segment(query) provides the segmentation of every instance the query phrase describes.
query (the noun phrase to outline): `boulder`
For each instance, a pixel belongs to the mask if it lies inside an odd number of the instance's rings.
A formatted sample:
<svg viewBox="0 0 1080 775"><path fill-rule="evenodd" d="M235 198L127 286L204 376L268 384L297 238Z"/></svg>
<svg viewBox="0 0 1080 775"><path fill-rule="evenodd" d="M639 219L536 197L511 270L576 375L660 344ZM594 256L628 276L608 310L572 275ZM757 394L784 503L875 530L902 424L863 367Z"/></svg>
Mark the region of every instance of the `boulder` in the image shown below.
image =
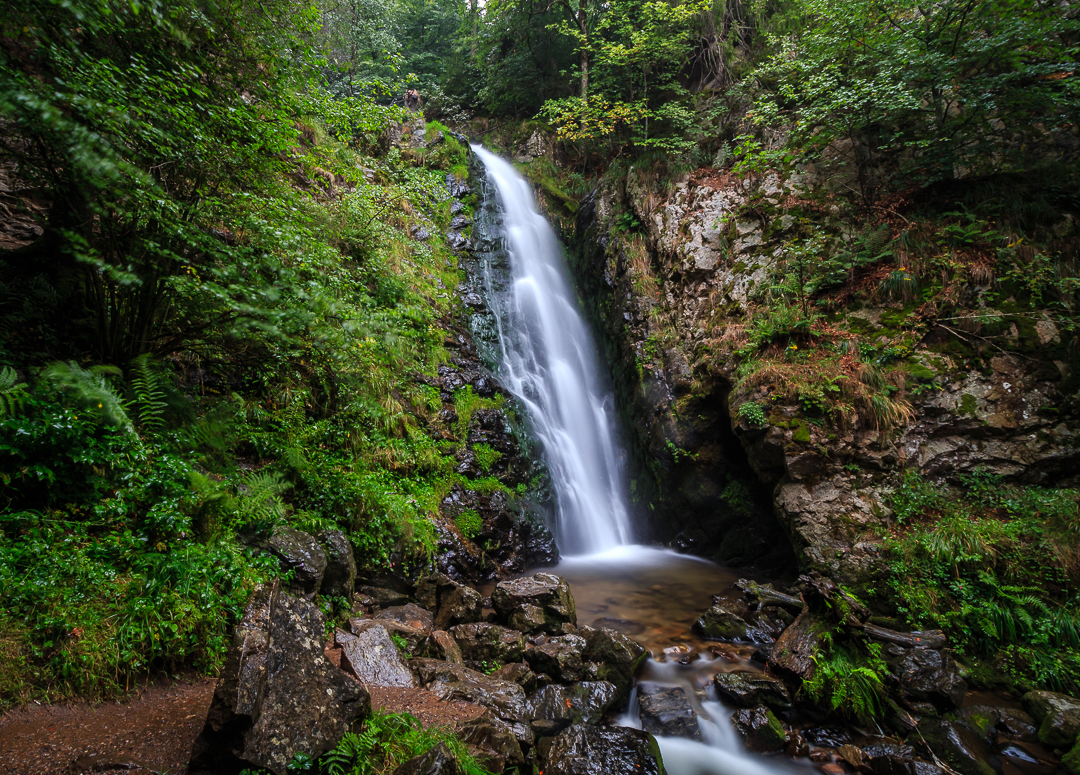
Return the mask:
<svg viewBox="0 0 1080 775"><path fill-rule="evenodd" d="M348 623L352 634L357 635L373 626L377 626L386 630L392 636L398 636L406 641L405 651L412 655L421 655L426 653L430 646L430 638L424 630L417 629L394 619L386 619L380 620L351 618Z"/></svg>
<svg viewBox="0 0 1080 775"><path fill-rule="evenodd" d="M809 612L799 615L793 624L784 630L769 653L767 664L770 670L783 676L797 677L801 679L809 678L814 668L813 656L817 651L820 640L819 631L823 625Z"/></svg>
<svg viewBox="0 0 1080 775"><path fill-rule="evenodd" d="M931 753L960 775L1000 775L1002 770L1000 761L992 754L987 740L969 725L961 721L949 721L941 719L923 719L918 726L919 738Z"/></svg>
<svg viewBox="0 0 1080 775"><path fill-rule="evenodd" d="M444 574L433 573L421 578L417 584L417 600L421 606L434 613L433 628L441 630L448 630L455 625L478 622L482 619L483 597L472 588L457 582Z"/></svg>
<svg viewBox="0 0 1080 775"><path fill-rule="evenodd" d="M480 705L488 709L499 719L508 724L519 741L531 744L533 735L529 729L526 697L523 690L518 684L490 677L463 666L430 659L412 659L409 664L417 673L421 685L441 700L458 700Z"/></svg>
<svg viewBox="0 0 1080 775"><path fill-rule="evenodd" d="M424 754L409 759L394 770L392 775L459 775L460 771L456 761L450 752L445 743L439 743Z"/></svg>
<svg viewBox="0 0 1080 775"><path fill-rule="evenodd" d="M525 648L524 638L521 633L499 625L484 623L459 624L451 628L450 632L460 647L463 659L468 661L504 664L510 662L520 662Z"/></svg>
<svg viewBox="0 0 1080 775"><path fill-rule="evenodd" d="M626 700L635 674L648 655L647 651L641 644L617 630L605 628L595 629L584 625L577 633L586 639L586 648L582 656L587 662L598 663L596 677L614 684L618 689L620 702Z"/></svg>
<svg viewBox="0 0 1080 775"><path fill-rule="evenodd" d="M307 595L310 599L319 592L327 565L327 558L325 552L314 537L305 532L285 527L281 527L275 530L267 545L270 552L278 558L281 569L286 572L292 572L292 580L288 585L288 590L293 593Z"/></svg>
<svg viewBox="0 0 1080 775"><path fill-rule="evenodd" d="M958 717L984 736L989 736L993 730L1000 731L1006 739L1028 742L1036 742L1038 727L1031 716L1022 710L983 705L964 707L958 713Z"/></svg>
<svg viewBox="0 0 1080 775"><path fill-rule="evenodd" d="M537 676L529 667L526 663L520 662L507 664L489 675L490 677L506 681L510 681L521 686L526 693L530 693L537 687Z"/></svg>
<svg viewBox="0 0 1080 775"><path fill-rule="evenodd" d="M533 722L533 731L539 736L543 734L553 734L573 724L596 724L601 720L604 714L615 702L617 695L617 687L607 682L595 682L583 681L572 686L550 685L539 690L529 701L529 715ZM538 730L535 721L553 722L555 723Z"/></svg>
<svg viewBox="0 0 1080 775"><path fill-rule="evenodd" d="M1072 749L1065 754L1062 758L1062 764L1065 770L1071 775L1080 775L1080 735L1077 740Z"/></svg>
<svg viewBox="0 0 1080 775"><path fill-rule="evenodd" d="M433 630L434 617L431 612L412 603L406 605L390 607L376 613L371 617L376 620L393 620L404 624L413 629L423 631L426 635Z"/></svg>
<svg viewBox="0 0 1080 775"><path fill-rule="evenodd" d="M489 712L478 718L472 719L458 726L456 730L457 735L470 749L485 768L497 773L503 772L505 768L521 765L525 760L521 747L511 728Z"/></svg>
<svg viewBox="0 0 1080 775"><path fill-rule="evenodd" d="M1072 747L1080 731L1080 700L1066 695L1045 691L1031 691L1024 695L1022 700L1026 709L1039 724L1038 733L1039 740L1049 746L1066 750Z"/></svg>
<svg viewBox="0 0 1080 775"><path fill-rule="evenodd" d="M416 687L416 678L402 660L399 652L385 627L380 624L373 623L342 644L342 668L366 684L380 686Z"/></svg>
<svg viewBox="0 0 1080 775"><path fill-rule="evenodd" d="M234 772L251 766L265 768L278 775L283 775L297 752L316 758L335 746L356 721L370 714L370 697L362 686L334 667L324 654L325 621L320 611L310 601L281 592L278 582L256 589L241 620L234 628L231 643L203 729L193 747L188 773Z"/></svg>
<svg viewBox="0 0 1080 775"><path fill-rule="evenodd" d="M549 638L526 650L525 659L535 672L546 674L558 682L570 682L580 680L584 670L583 653L586 648L585 638L573 634Z"/></svg>
<svg viewBox="0 0 1080 775"><path fill-rule="evenodd" d="M931 649L909 649L894 667L903 694L908 698L929 702L942 711L949 710L960 706L967 691L967 685L961 676L955 661L949 652Z"/></svg>
<svg viewBox="0 0 1080 775"><path fill-rule="evenodd" d="M408 602L408 596L403 593L390 589L365 585L356 587L356 593L359 603L370 608L383 608L393 606L403 605Z"/></svg>
<svg viewBox="0 0 1080 775"><path fill-rule="evenodd" d="M784 710L791 707L791 697L787 687L782 680L763 673L740 672L716 673L714 684L720 696L741 707L752 708L763 704L774 709Z"/></svg>
<svg viewBox="0 0 1080 775"><path fill-rule="evenodd" d="M576 625L576 610L568 584L560 577L547 573L539 573L529 577L500 582L496 587L492 596L492 603L498 617L499 622L527 635L539 633L559 633L563 624Z"/></svg>
<svg viewBox="0 0 1080 775"><path fill-rule="evenodd" d="M464 660L461 650L453 636L448 632L440 630L435 630L430 637L430 644L429 651L434 651L435 657L444 661L456 664L463 664Z"/></svg>
<svg viewBox="0 0 1080 775"><path fill-rule="evenodd" d="M779 720L765 707L738 710L731 715L731 720L736 730L740 734L749 750L761 753L781 750L786 746L787 736Z"/></svg>
<svg viewBox="0 0 1080 775"><path fill-rule="evenodd" d="M660 775L664 772L659 747L652 736L642 731L625 727L581 725L572 725L557 736L543 739L539 747L543 775L621 775L628 772L637 775Z"/></svg>
<svg viewBox="0 0 1080 775"><path fill-rule="evenodd" d="M681 687L669 687L646 683L641 683L638 689L639 710L643 728L647 732L672 737L679 737L701 741L702 737L698 722L697 715L690 704L685 692Z"/></svg>
<svg viewBox="0 0 1080 775"><path fill-rule="evenodd" d="M773 641L772 637L759 628L754 627L739 616L720 604L715 604L693 624L693 630L706 639L730 642L735 641L744 641L768 643Z"/></svg>
<svg viewBox="0 0 1080 775"><path fill-rule="evenodd" d="M318 533L317 538L323 549L327 561L320 592L323 596L336 596L351 601L354 591L357 571L351 543L341 530L326 530Z"/></svg>

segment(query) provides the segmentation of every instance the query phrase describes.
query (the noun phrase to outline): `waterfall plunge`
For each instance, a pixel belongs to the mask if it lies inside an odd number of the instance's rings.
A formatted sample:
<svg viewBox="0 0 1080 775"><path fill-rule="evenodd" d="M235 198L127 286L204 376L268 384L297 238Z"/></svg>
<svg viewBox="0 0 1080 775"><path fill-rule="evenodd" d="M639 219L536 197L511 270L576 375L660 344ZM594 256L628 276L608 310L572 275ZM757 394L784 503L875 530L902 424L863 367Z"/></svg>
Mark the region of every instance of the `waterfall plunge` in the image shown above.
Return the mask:
<svg viewBox="0 0 1080 775"><path fill-rule="evenodd" d="M597 553L627 543L630 535L623 465L617 445L611 393L599 369L591 335L577 307L558 240L547 220L538 210L530 186L508 162L476 145L471 148L482 161L498 198L502 234L509 257L510 285L500 292L493 285L490 267L485 267L485 282L496 320L500 357L500 379L525 407L533 429L544 450L558 506L557 538L562 553L572 555Z"/></svg>

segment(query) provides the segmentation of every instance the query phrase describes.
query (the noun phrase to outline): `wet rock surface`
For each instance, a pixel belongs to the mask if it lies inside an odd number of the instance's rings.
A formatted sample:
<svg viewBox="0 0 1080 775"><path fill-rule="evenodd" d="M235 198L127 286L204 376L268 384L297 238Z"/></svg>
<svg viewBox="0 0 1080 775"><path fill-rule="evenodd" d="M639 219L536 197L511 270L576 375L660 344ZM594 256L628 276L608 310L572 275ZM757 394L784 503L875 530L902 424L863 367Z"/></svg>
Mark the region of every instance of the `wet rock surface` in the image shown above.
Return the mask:
<svg viewBox="0 0 1080 775"><path fill-rule="evenodd" d="M644 683L639 686L638 700L643 729L651 734L685 738L698 741L702 740L697 715L690 703L685 691L680 687L664 687Z"/></svg>
<svg viewBox="0 0 1080 775"><path fill-rule="evenodd" d="M528 730L528 719L526 698L523 690L518 684L493 678L466 667L429 659L412 659L409 664L416 672L422 686L442 700L458 700L474 703L488 708L496 717L510 725L518 739L531 742L531 734Z"/></svg>
<svg viewBox="0 0 1080 775"><path fill-rule="evenodd" d="M560 577L547 573L539 573L532 576L498 583L492 595L492 602L500 623L528 635L539 633L558 633L563 624L577 625L576 612L573 599L568 584Z"/></svg>
<svg viewBox="0 0 1080 775"><path fill-rule="evenodd" d="M924 719L919 725L919 732L924 745L929 751L961 775L999 775L1002 771L1000 759L993 754L987 740L968 724L961 721L954 722L941 719Z"/></svg>
<svg viewBox="0 0 1080 775"><path fill-rule="evenodd" d="M808 612L799 615L793 624L783 631L770 651L767 663L770 669L779 675L802 678L807 677L813 668L813 658L820 642L819 632L822 625L813 615Z"/></svg>
<svg viewBox="0 0 1080 775"><path fill-rule="evenodd" d="M624 634L613 629L582 626L577 633L585 639L586 647L582 658L597 665L597 677L601 680L608 681L618 688L620 702L626 699L636 671L648 656L648 652L641 644Z"/></svg>
<svg viewBox="0 0 1080 775"><path fill-rule="evenodd" d="M460 771L456 762L449 750L444 743L440 743L424 754L412 758L402 764L393 771L393 775L459 775Z"/></svg>
<svg viewBox="0 0 1080 775"><path fill-rule="evenodd" d="M894 669L904 695L915 700L928 701L941 710L947 710L959 707L962 703L967 690L967 684L961 677L955 661L949 652L930 649L914 649L906 651L900 659L896 660Z"/></svg>
<svg viewBox="0 0 1080 775"><path fill-rule="evenodd" d="M481 618L483 603L481 595L470 587L454 580L444 574L431 574L420 579L417 585L417 599L424 608L435 613L431 626L440 630L448 630L456 625L479 622Z"/></svg>
<svg viewBox="0 0 1080 775"><path fill-rule="evenodd" d="M243 620L235 628L232 642L203 730L193 748L189 773L235 772L251 764L283 775L297 752L317 757L334 746L351 726L370 712L370 698L362 686L334 667L323 653L324 618L317 608L306 600L284 592L275 584L258 588L248 605Z"/></svg>
<svg viewBox="0 0 1080 775"><path fill-rule="evenodd" d="M1080 733L1080 699L1047 691L1032 691L1023 696L1024 707L1039 724L1038 737L1040 741L1050 746L1065 749L1071 748Z"/></svg>
<svg viewBox="0 0 1080 775"><path fill-rule="evenodd" d="M277 529L269 540L267 546L270 552L278 558L283 571L292 572L292 580L289 585L289 590L296 593L312 596L319 592L327 566L327 555L316 539L308 533L290 528L282 527Z"/></svg>
<svg viewBox="0 0 1080 775"><path fill-rule="evenodd" d="M374 623L364 629L342 645L342 668L363 683L382 686L413 687L417 685L416 678L405 664L387 629L383 626Z"/></svg>
<svg viewBox="0 0 1080 775"><path fill-rule="evenodd" d="M536 644L525 651L525 658L534 672L547 674L557 681L566 683L581 680L584 669L584 663L582 657L587 645L586 640L578 635L566 635L552 638L538 638Z"/></svg>
<svg viewBox="0 0 1080 775"><path fill-rule="evenodd" d="M462 658L467 661L504 664L510 662L520 662L525 648L524 636L519 632L499 625L487 623L473 623L454 626L449 630L461 650Z"/></svg>
<svg viewBox="0 0 1080 775"><path fill-rule="evenodd" d="M753 628L749 623L723 605L716 604L707 611L695 622L694 629L698 634L707 639L725 641L771 642L773 638L757 628Z"/></svg>
<svg viewBox="0 0 1080 775"><path fill-rule="evenodd" d="M721 672L715 676L713 682L720 696L742 707L750 708L765 705L773 709L782 710L792 707L791 697L786 685L780 679L761 673L739 672Z"/></svg>
<svg viewBox="0 0 1080 775"><path fill-rule="evenodd" d="M731 720L736 730L743 739L749 750L761 753L776 751L783 749L787 741L786 733L778 719L766 707L738 710L731 715Z"/></svg>
<svg viewBox="0 0 1080 775"><path fill-rule="evenodd" d="M617 688L608 682L595 682L583 681L572 686L550 685L539 690L529 699L529 715L534 722L540 720L554 723L553 727L546 727L546 734L552 734L573 724L598 724L603 716L613 705L617 697ZM535 724L532 729L536 732L537 728Z"/></svg>
<svg viewBox="0 0 1080 775"><path fill-rule="evenodd" d="M319 592L323 595L341 597L351 601L354 592L357 570L351 543L343 532L338 530L328 530L318 533L317 539L323 549L327 560L325 572Z"/></svg>
<svg viewBox="0 0 1080 775"><path fill-rule="evenodd" d="M642 775L661 775L663 771L659 749L654 739L648 733L624 727L602 727L583 725L574 725L552 738L544 738L539 745L539 753L544 775L613 775L617 773L634 773Z"/></svg>

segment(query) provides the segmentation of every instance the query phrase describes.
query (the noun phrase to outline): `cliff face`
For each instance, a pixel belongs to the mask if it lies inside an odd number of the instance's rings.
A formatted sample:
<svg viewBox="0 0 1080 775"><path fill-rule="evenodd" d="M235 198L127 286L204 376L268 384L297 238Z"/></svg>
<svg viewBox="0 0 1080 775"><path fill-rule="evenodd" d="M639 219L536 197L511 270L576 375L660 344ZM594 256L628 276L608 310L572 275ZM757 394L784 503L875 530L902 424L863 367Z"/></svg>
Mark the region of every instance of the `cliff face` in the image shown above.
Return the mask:
<svg viewBox="0 0 1080 775"><path fill-rule="evenodd" d="M803 304L828 304L810 325L792 328L780 344L763 339L761 319L781 314L768 308L769 290L807 249L806 226L850 234L851 224L827 195L816 194L813 170L783 178L773 173L753 183L709 170L678 182L666 192L656 181L632 169L624 178L600 186L578 214L576 266L589 307L601 326L640 463L651 475L643 494L652 499L656 536L727 562L780 562L777 542L789 541L801 568L825 571L846 583L865 583L880 572L879 545L891 520L883 497L897 485L902 470L913 470L941 484L983 468L1021 485L1074 486L1080 482L1080 440L1076 398L1063 333L1049 314L1017 310L1016 299L1001 290L991 271L965 267L954 286L944 284L950 307L928 293L921 297L883 292L903 257L852 270L847 289L822 302L804 297ZM819 346L827 340L837 355L809 363L798 342ZM891 366L880 373L867 351ZM1072 233L1068 219L1056 229Z"/></svg>

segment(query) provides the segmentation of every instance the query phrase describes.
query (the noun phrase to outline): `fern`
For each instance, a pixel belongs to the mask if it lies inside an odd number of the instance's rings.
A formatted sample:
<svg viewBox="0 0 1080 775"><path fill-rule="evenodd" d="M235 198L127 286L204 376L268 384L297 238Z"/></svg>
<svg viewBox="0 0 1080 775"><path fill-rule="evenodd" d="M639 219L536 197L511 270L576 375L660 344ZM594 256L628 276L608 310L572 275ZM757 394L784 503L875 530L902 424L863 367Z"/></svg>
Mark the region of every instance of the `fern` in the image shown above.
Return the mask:
<svg viewBox="0 0 1080 775"><path fill-rule="evenodd" d="M134 434L135 430L127 411L128 407L126 403L109 383L107 377L121 375L120 370L113 366L98 365L85 370L74 362L56 362L45 368L44 377L62 390L72 394L86 407L101 414L109 424L121 427Z"/></svg>
<svg viewBox="0 0 1080 775"><path fill-rule="evenodd" d="M19 382L17 373L13 368L6 366L0 369L0 418L15 415L21 407L26 394L25 384Z"/></svg>
<svg viewBox="0 0 1080 775"><path fill-rule="evenodd" d="M154 369L149 354L142 354L133 361L134 375L130 384L134 398L132 404L138 419L138 425L147 433L156 433L164 427L164 417L167 406L166 394L162 386L162 376Z"/></svg>
<svg viewBox="0 0 1080 775"><path fill-rule="evenodd" d="M270 532L285 519L287 508L281 498L282 493L292 486L280 473L268 471L250 472L238 488L240 496L236 501L236 507L240 524L259 533Z"/></svg>

